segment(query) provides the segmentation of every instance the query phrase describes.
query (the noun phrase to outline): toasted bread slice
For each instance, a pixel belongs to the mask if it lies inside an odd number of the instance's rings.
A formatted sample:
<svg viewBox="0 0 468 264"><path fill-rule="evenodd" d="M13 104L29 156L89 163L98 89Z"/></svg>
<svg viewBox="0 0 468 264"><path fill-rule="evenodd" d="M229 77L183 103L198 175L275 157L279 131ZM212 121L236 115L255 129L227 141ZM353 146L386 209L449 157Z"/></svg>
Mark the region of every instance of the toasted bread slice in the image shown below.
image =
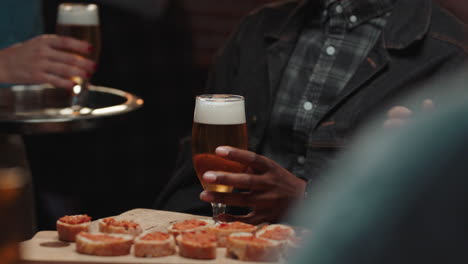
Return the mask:
<svg viewBox="0 0 468 264"><path fill-rule="evenodd" d="M135 237L142 233L142 229L139 224L133 221L119 220L117 220L111 217L107 218L101 219L98 221L99 225L99 231L105 233L106 233L129 234Z"/></svg>
<svg viewBox="0 0 468 264"><path fill-rule="evenodd" d="M280 243L276 241L263 239L258 237L251 233L234 233L229 235L227 239L226 250L226 256L234 258L244 261L278 261L281 255L280 251L281 247Z"/></svg>
<svg viewBox="0 0 468 264"><path fill-rule="evenodd" d="M218 242L218 247L226 247L227 238L230 234L239 232L252 233L256 231L257 227L253 225L245 223L238 221L233 221L235 222L223 223L217 223L217 224L213 226L208 228L208 230L216 234Z"/></svg>
<svg viewBox="0 0 468 264"><path fill-rule="evenodd" d="M294 246L297 239L296 238L294 229L290 226L282 224L273 224L269 225L263 226L260 230L256 232L256 236L264 239L276 241L280 243L281 247L281 253L286 256L286 251L288 251L290 247Z"/></svg>
<svg viewBox="0 0 468 264"><path fill-rule="evenodd" d="M164 232L155 231L151 232L144 232L139 236L135 238L134 243L134 255L137 257L159 257L173 255L176 251L176 247L174 238L171 234Z"/></svg>
<svg viewBox="0 0 468 264"><path fill-rule="evenodd" d="M217 242L216 235L206 230L200 230L202 231L188 232L184 232L178 235L176 238L179 249L179 254L184 257L188 258L199 259L216 259Z"/></svg>
<svg viewBox="0 0 468 264"><path fill-rule="evenodd" d="M176 236L183 232L191 232L200 231L214 225L214 221L210 219L188 219L186 220L178 221L172 224L168 227L168 232L173 235Z"/></svg>
<svg viewBox="0 0 468 264"><path fill-rule="evenodd" d="M257 230L256 236L262 238L270 240L274 240L279 242L285 245L291 240L295 239L295 233L294 229L290 226L282 224L271 224L273 225L269 225L263 226L258 232Z"/></svg>
<svg viewBox="0 0 468 264"><path fill-rule="evenodd" d="M134 237L132 235L124 234L112 234L96 233L80 232L76 237L76 249L78 253L100 256L115 256L128 255L130 252Z"/></svg>
<svg viewBox="0 0 468 264"><path fill-rule="evenodd" d="M85 214L79 215L68 215L64 216L57 220L56 224L59 240L70 242L75 242L75 238L77 234L83 231L88 232L91 222L91 217Z"/></svg>

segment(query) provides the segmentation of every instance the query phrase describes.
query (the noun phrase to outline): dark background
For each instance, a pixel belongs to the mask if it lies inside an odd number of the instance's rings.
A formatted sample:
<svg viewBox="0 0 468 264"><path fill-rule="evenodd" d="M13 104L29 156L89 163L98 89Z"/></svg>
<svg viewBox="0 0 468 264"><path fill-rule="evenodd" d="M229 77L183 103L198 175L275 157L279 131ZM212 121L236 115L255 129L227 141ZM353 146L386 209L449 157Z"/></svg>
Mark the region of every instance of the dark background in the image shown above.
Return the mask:
<svg viewBox="0 0 468 264"><path fill-rule="evenodd" d="M39 229L54 229L56 219L62 215L87 213L95 219L118 214L133 208L142 208L151 206L155 196L168 179L177 150L178 139L191 125L193 98L197 81L192 53L192 42L187 29L188 22L182 10L171 4L161 17L142 16L137 12L106 3L99 3L102 43L101 55L98 64L98 69L92 78L92 83L124 90L140 96L145 100L144 107L136 112L125 116L108 125L92 131L84 132L27 136L25 140L32 173L36 187L36 197ZM57 5L62 1L44 0L45 31L54 34Z"/></svg>
<svg viewBox="0 0 468 264"><path fill-rule="evenodd" d="M57 218L66 214L87 213L95 219L118 214L134 208L151 208L156 196L170 177L178 150L178 140L190 131L193 112L194 96L202 92L215 52L220 48L242 17L261 5L275 0L98 0L72 2L94 2L99 4L102 41L102 49L97 71L92 78L92 83L124 90L140 96L146 101L143 108L96 130L85 132L26 136L25 141L35 186L39 230L54 229ZM54 33L58 3L71 1L43 0L43 10L46 33ZM468 9L463 0L439 0L444 5L467 22ZM156 8L156 2L165 2L164 9L152 11L152 7Z"/></svg>
<svg viewBox="0 0 468 264"><path fill-rule="evenodd" d="M95 219L118 214L134 208L151 208L156 196L169 178L175 162L180 138L190 132L193 114L194 96L202 92L214 52L219 48L242 17L262 3L270 1L226 0L213 1L199 0L178 1L144 0L112 1L73 1L78 2L94 2L99 5L102 43L102 47L97 70L91 80L93 84L121 89L141 96L145 101L144 108L124 116L107 125L91 131L83 132L24 136L35 187L39 230L54 229L57 218L66 214L76 214L87 213ZM43 0L43 9L46 33L54 33L58 4L71 1ZM157 8L156 2L166 2L165 8L161 12L148 10L147 6Z"/></svg>

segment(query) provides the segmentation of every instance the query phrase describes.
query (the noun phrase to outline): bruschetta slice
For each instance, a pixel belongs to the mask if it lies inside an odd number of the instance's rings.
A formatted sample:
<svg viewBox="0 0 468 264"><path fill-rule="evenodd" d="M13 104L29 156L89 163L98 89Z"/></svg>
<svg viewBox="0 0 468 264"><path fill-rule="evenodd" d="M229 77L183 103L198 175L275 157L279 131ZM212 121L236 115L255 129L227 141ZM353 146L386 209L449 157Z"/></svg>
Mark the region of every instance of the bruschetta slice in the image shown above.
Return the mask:
<svg viewBox="0 0 468 264"><path fill-rule="evenodd" d="M141 234L142 233L142 229L139 224L133 221L121 220L117 220L112 217L108 217L108 218L101 219L98 221L99 225L99 231L103 233L108 233L127 234L131 235L135 237Z"/></svg>
<svg viewBox="0 0 468 264"><path fill-rule="evenodd" d="M263 239L258 237L251 233L234 233L229 235L227 239L226 250L226 255L229 257L241 260L242 261L260 261L264 262L269 261L277 261L280 259L281 255L280 251L281 247L280 243L276 241Z"/></svg>
<svg viewBox="0 0 468 264"><path fill-rule="evenodd" d="M137 257L159 257L173 255L176 251L176 247L174 237L170 234L166 232L152 231L154 232L145 232L135 238L134 243L134 255Z"/></svg>
<svg viewBox="0 0 468 264"><path fill-rule="evenodd" d="M85 214L81 214L79 215L67 215L62 217L57 220L56 225L59 240L69 242L75 242L75 238L77 234L83 231L88 232L91 222L91 217Z"/></svg>
<svg viewBox="0 0 468 264"><path fill-rule="evenodd" d="M130 252L134 237L132 235L124 234L114 234L96 233L80 232L76 237L76 251L80 253L85 254L100 256L115 256L128 255Z"/></svg>
<svg viewBox="0 0 468 264"><path fill-rule="evenodd" d="M216 259L217 243L216 235L206 230L200 230L202 231L188 232L184 232L178 235L176 238L179 249L179 255L187 258L200 259Z"/></svg>

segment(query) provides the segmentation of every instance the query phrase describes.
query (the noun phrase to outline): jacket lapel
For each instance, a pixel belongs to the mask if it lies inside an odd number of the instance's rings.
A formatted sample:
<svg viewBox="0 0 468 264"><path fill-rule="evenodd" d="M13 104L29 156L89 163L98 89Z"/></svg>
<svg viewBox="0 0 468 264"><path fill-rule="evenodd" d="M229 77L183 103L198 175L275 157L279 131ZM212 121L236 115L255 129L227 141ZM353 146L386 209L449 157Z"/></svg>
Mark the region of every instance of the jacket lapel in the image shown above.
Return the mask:
<svg viewBox="0 0 468 264"><path fill-rule="evenodd" d="M249 119L249 148L255 151L258 149L270 120L276 92L280 84L282 75L285 68L293 51L299 35L302 23L306 17L306 8L311 3L316 3L319 1L311 1L303 0L290 13L286 18L282 12L279 17L271 17L272 24L269 24L265 31L263 38L264 42L264 50L265 54L264 61L260 62L265 65L262 69L262 73L268 80L264 79L261 85L261 89L267 89L262 95L261 100L256 100L249 112L253 115Z"/></svg>
<svg viewBox="0 0 468 264"><path fill-rule="evenodd" d="M271 96L270 105L270 110L273 104L274 97L279 86L283 72L295 47L298 38L304 21L311 10L318 10L319 1L302 0L285 21L282 21L281 24L273 26L267 31L264 38L267 49L267 68L269 80L269 91Z"/></svg>
<svg viewBox="0 0 468 264"><path fill-rule="evenodd" d="M284 40L280 40L276 42L267 48L267 66L269 81L269 90L271 95L276 94L276 91L279 86L281 79L282 73L284 69L287 65L289 58L292 53L294 49L294 42L290 39L286 39Z"/></svg>
<svg viewBox="0 0 468 264"><path fill-rule="evenodd" d="M389 53L390 50L401 50L408 47L417 41L421 40L428 31L431 16L432 6L431 0L410 0L415 2L413 3L402 0L396 3L394 8L391 14L397 14L397 18L393 16L388 17L387 25L382 34L381 41L374 47L366 58L361 64L354 75L341 93L315 128L319 127L326 120L349 98L360 90L376 76L385 69L391 61ZM409 28L408 24L413 24ZM410 21L418 21L413 23Z"/></svg>
<svg viewBox="0 0 468 264"><path fill-rule="evenodd" d="M367 57L361 64L358 68L357 71L351 79L335 101L331 106L327 112L321 119L318 123L315 128L316 128L329 118L330 115L338 108L349 98L356 93L376 76L382 71L383 71L388 64L390 60L387 50L380 45L377 45L370 53Z"/></svg>

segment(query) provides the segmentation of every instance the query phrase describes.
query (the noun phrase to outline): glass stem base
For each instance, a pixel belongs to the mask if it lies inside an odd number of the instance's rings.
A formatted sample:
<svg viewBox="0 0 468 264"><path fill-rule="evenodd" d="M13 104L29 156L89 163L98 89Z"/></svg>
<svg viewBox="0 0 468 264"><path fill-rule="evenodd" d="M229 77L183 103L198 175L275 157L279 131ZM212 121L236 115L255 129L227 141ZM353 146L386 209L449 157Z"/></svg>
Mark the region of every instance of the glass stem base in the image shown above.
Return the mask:
<svg viewBox="0 0 468 264"><path fill-rule="evenodd" d="M81 82L80 82L73 87L71 101L71 107L73 111L78 112L86 103L88 95L89 85L89 80L85 79L81 79Z"/></svg>
<svg viewBox="0 0 468 264"><path fill-rule="evenodd" d="M213 220L217 223L222 221L219 220L219 216L223 214L225 214L226 205L221 203L211 203L213 211Z"/></svg>

